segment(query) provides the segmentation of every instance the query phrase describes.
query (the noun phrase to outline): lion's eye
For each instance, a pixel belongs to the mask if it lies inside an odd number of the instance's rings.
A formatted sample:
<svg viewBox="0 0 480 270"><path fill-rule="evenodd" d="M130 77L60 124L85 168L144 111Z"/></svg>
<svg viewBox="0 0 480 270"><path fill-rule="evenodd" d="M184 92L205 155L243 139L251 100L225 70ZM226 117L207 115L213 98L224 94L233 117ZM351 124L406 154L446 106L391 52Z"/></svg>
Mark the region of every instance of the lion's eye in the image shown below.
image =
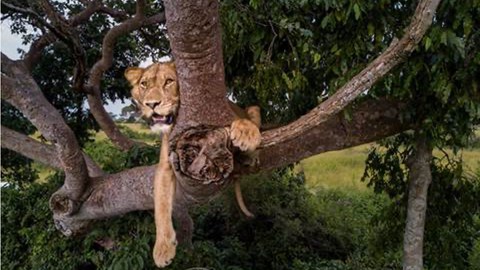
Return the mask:
<svg viewBox="0 0 480 270"><path fill-rule="evenodd" d="M147 81L142 81L141 80L140 85L142 88L146 88L147 86Z"/></svg>
<svg viewBox="0 0 480 270"><path fill-rule="evenodd" d="M175 81L172 79L167 79L166 78L165 85L169 85Z"/></svg>

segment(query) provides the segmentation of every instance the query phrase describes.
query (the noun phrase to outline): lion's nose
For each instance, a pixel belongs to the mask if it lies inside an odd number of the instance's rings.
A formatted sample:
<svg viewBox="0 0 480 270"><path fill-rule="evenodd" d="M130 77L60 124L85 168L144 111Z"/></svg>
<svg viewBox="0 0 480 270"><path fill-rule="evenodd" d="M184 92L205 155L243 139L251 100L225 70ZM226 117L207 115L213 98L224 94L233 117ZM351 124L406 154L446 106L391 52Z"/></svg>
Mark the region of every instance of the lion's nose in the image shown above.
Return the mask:
<svg viewBox="0 0 480 270"><path fill-rule="evenodd" d="M156 106L160 104L160 102L145 102L144 104L149 107L153 110Z"/></svg>

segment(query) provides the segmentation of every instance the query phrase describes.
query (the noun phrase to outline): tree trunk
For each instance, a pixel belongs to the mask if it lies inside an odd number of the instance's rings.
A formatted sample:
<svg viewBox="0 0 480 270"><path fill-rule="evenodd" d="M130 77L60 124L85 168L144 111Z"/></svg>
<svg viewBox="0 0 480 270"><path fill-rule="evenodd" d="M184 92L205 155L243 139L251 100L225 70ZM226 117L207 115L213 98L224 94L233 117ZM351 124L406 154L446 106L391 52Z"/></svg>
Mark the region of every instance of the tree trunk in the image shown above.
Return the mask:
<svg viewBox="0 0 480 270"><path fill-rule="evenodd" d="M198 124L217 126L228 126L233 119L233 114L227 102L223 60L222 41L219 12L218 1L212 0L191 1L187 0L164 0L167 25L171 47L175 60L177 74L179 83L181 103L176 128L177 132Z"/></svg>
<svg viewBox="0 0 480 270"><path fill-rule="evenodd" d="M229 143L229 130L224 128L232 123L234 115L227 101L223 61L222 42L218 1L214 0L191 1L187 0L166 0L165 5L165 12L171 47L175 60L180 92L180 107L175 128L170 138L170 157L175 173L177 181L177 190L177 198L184 198L187 204L204 202L224 188L230 181L229 177L234 167L232 149Z"/></svg>
<svg viewBox="0 0 480 270"><path fill-rule="evenodd" d="M423 243L427 204L427 194L429 185L432 179L430 165L432 157L432 149L429 145L425 136L417 134L416 148L413 154L407 161L407 165L409 169L409 185L408 202L407 217L404 236L403 259L403 270L419 270L423 269Z"/></svg>

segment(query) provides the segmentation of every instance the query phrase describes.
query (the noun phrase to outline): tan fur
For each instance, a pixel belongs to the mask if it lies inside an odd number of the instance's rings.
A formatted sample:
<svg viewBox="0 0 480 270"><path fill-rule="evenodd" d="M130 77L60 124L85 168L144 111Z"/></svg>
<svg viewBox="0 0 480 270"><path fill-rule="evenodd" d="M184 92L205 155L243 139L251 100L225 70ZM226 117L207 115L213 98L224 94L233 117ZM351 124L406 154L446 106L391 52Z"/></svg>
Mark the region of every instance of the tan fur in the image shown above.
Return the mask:
<svg viewBox="0 0 480 270"><path fill-rule="evenodd" d="M125 71L125 76L132 86L131 94L134 101L140 109L144 118L151 120L157 115L171 115L176 116L179 105L179 92L174 62L169 63L155 63L146 68L131 67ZM172 222L173 200L175 192L175 177L168 160L168 134L171 129L171 125L154 124L152 130L163 130L160 160L155 173L154 184L154 196L156 239L153 253L154 261L158 267L164 267L170 264L175 255L176 243L175 231ZM232 108L237 115L230 128L230 136L233 145L246 152L250 156L254 157L256 148L260 145L261 139L259 128L261 123L260 108L255 106L243 110L232 103ZM244 203L239 182L236 180L235 187L236 198L242 212L249 217L253 216Z"/></svg>
<svg viewBox="0 0 480 270"><path fill-rule="evenodd" d="M168 134L162 134L162 143L159 163L155 172L154 185L154 212L156 228L156 239L153 252L153 256L155 263L158 267L164 267L170 264L175 255L177 242L176 240L176 236L172 221L173 200L175 193L175 177L168 160Z"/></svg>
<svg viewBox="0 0 480 270"><path fill-rule="evenodd" d="M125 72L125 76L132 86L131 94L134 101L140 109L144 118L150 119L153 113L164 115L170 113L176 114L179 106L179 96L176 72L175 67L173 63L155 63L144 69L137 67L128 68ZM147 105L153 103L160 103L153 109Z"/></svg>

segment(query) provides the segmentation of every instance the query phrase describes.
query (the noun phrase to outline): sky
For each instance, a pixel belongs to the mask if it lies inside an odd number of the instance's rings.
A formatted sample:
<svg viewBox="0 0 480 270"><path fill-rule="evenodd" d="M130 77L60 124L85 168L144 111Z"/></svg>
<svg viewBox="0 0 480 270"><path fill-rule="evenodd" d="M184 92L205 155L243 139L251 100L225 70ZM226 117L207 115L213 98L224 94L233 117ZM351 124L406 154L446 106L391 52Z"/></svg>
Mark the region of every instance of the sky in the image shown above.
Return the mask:
<svg viewBox="0 0 480 270"><path fill-rule="evenodd" d="M10 25L11 21L7 20L1 21L1 26L0 31L1 29L0 51L6 55L12 60L16 60L20 58L18 51L18 49L28 50L29 45L24 45L19 35L16 35L10 32ZM121 101L116 102L107 104L105 107L107 111L118 115L121 113L121 109L126 106L131 104L130 100L126 100L125 99L126 103L121 103ZM88 108L88 103L83 104ZM142 66L146 65L144 63Z"/></svg>

